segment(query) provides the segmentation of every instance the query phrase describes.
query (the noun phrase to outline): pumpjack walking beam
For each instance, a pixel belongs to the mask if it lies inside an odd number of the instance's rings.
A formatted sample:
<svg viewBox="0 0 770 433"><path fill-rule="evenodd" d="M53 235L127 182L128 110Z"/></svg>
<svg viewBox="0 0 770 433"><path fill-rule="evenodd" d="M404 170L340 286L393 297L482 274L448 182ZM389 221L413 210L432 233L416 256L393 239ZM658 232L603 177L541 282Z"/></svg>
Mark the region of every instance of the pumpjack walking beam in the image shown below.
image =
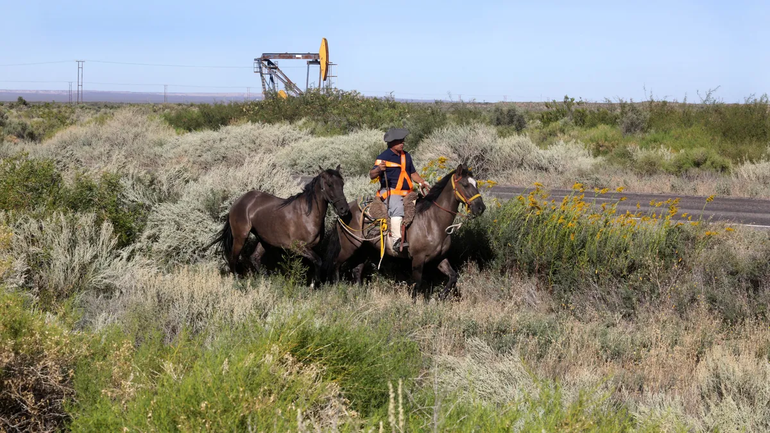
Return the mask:
<svg viewBox="0 0 770 433"><path fill-rule="evenodd" d="M311 64L319 64L319 53L263 53L261 57L254 59L255 73L258 72L261 77L263 92L266 95L269 91L276 92L275 81L276 79L283 83L286 91L293 96L299 96L304 92L292 81L288 77L273 61L282 59L287 60L294 60L301 59L308 60L308 78L309 76L309 69Z"/></svg>

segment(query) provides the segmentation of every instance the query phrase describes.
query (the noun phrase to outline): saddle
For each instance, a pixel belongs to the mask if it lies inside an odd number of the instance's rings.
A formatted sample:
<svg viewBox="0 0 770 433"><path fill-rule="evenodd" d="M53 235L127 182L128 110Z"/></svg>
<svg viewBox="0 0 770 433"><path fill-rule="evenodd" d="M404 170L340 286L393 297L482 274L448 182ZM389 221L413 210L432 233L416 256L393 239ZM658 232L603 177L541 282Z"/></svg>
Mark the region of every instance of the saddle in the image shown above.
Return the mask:
<svg viewBox="0 0 770 433"><path fill-rule="evenodd" d="M387 221L388 227L392 226L388 215L386 202L380 198L374 197L375 198L359 201L359 206L362 210L362 216L361 227L368 227L368 229L364 229L365 236L370 237L379 233L379 228L377 224L372 224L372 222L383 219ZM417 192L412 191L404 197L404 217L402 221L402 226L406 235L406 230L413 221L416 211L416 203L418 196ZM369 220L369 224L365 223Z"/></svg>
<svg viewBox="0 0 770 433"><path fill-rule="evenodd" d="M390 225L390 220L387 211L387 205L385 201L376 197L372 199L370 203L362 203L362 208L367 217L374 220L381 219L387 219ZM408 227L414 219L416 208L416 203L418 196L417 192L413 191L404 197L404 217L402 223L404 227Z"/></svg>

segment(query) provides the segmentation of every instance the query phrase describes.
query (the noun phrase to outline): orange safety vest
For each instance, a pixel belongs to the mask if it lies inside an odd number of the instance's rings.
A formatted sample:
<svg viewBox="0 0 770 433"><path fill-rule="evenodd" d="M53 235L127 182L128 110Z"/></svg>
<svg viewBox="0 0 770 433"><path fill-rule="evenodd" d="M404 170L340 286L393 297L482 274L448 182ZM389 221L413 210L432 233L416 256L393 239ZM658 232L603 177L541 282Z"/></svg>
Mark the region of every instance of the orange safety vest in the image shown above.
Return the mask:
<svg viewBox="0 0 770 433"><path fill-rule="evenodd" d="M411 192L414 184L407 173L406 166L406 156L405 152L401 152L401 163L399 164L389 161L385 161L386 168L400 168L400 173L396 188L391 188L384 193L377 191L377 198L386 199L389 195L394 194L405 196ZM378 159L375 163L376 166L383 162L383 161ZM408 187L408 189L403 189L405 180ZM387 175L383 172L383 176Z"/></svg>

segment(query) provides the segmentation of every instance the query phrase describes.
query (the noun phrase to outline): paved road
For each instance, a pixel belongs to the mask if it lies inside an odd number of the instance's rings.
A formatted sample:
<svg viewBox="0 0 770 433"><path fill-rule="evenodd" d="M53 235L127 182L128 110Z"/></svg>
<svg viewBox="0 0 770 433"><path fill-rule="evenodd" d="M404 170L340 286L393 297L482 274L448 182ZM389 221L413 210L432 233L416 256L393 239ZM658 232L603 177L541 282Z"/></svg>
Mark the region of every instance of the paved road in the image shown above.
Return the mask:
<svg viewBox="0 0 770 433"><path fill-rule="evenodd" d="M691 214L693 220L701 219L753 226L759 228L770 229L770 200L764 200L744 198L715 197L712 202L706 203L707 197L670 194L652 194L622 193L612 192L594 197L594 192L586 190L585 195L586 202L594 201L599 205L606 202L614 203L621 197L627 197L625 201L619 203L617 207L619 213L627 211L636 212L638 203L642 212L660 212L662 208L656 208L650 205L651 201L659 202L679 198L678 211L678 218L683 213ZM514 198L521 194L526 196L533 188L528 188L498 185L490 189L490 194L503 200ZM572 194L573 190L548 190L551 198L559 202L566 196ZM666 211L667 205L663 205L662 211Z"/></svg>
<svg viewBox="0 0 770 433"><path fill-rule="evenodd" d="M715 197L712 202L706 203L706 197L696 196L685 196L673 194L650 194L622 193L612 192L594 197L594 192L586 190L585 199L588 203L594 201L598 206L605 202L614 203L621 197L627 197L625 201L619 203L617 207L618 213L642 211L651 213L656 212L667 211L667 205L658 209L649 205L652 200L657 202L680 198L677 215L680 219L682 212L692 216L693 221L701 218L705 220L722 221L731 224L740 224L762 229L770 229L770 200L742 198ZM497 185L488 190L488 194L503 200L515 198L519 195L526 195L534 188ZM551 198L559 202L566 196L572 194L573 190L565 190L557 189L548 191ZM312 177L302 176L299 181L306 184ZM641 207L637 209L637 202Z"/></svg>

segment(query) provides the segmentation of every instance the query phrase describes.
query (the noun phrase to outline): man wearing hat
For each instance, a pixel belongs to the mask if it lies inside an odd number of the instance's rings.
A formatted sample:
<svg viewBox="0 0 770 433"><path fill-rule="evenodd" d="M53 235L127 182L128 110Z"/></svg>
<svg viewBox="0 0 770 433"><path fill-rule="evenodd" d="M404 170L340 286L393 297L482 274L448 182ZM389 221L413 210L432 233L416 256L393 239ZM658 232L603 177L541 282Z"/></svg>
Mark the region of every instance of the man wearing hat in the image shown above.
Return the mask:
<svg viewBox="0 0 770 433"><path fill-rule="evenodd" d="M377 158L374 166L370 171L370 179L380 178L380 189L377 193L378 197L386 201L391 222L391 235L394 241L393 250L399 250L401 246L401 226L404 215L404 207L403 203L404 197L412 191L413 183L418 183L423 189L430 189L429 185L416 171L410 154L404 150L404 141L409 132L405 129L397 128L391 128L385 133L384 140L387 144L388 149L382 152ZM405 242L404 247L408 246Z"/></svg>

